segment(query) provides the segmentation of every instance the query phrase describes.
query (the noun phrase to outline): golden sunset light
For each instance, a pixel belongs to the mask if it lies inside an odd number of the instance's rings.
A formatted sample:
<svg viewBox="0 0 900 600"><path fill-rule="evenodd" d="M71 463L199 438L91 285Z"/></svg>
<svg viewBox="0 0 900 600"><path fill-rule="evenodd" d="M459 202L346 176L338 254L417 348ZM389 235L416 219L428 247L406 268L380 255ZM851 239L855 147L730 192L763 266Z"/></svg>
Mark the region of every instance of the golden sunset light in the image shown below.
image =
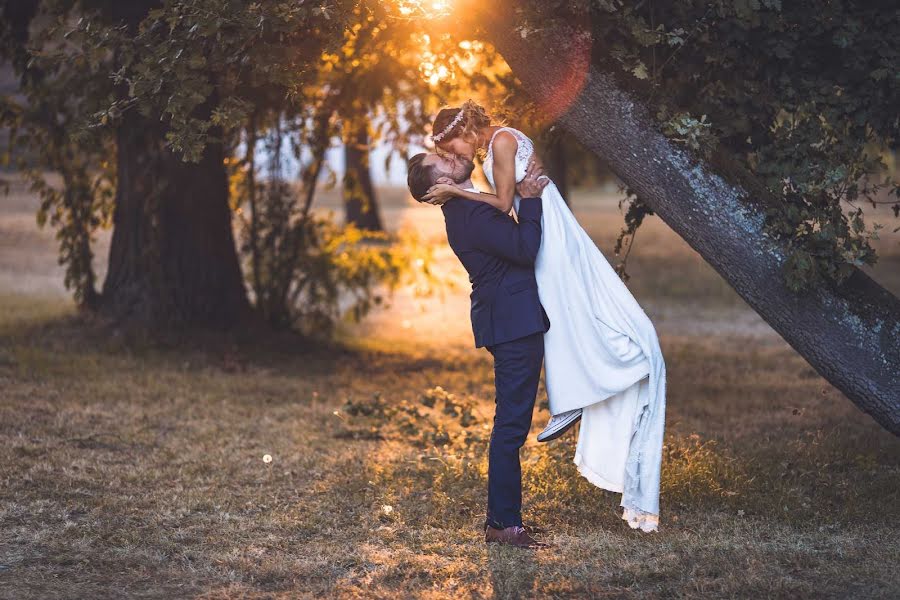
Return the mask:
<svg viewBox="0 0 900 600"><path fill-rule="evenodd" d="M411 17L420 17L428 19L444 17L450 14L452 6L452 0L397 0L398 9L401 15Z"/></svg>
<svg viewBox="0 0 900 600"><path fill-rule="evenodd" d="M900 14L888 2L451 0L88 0L0 0L0 598L113 598L154 600L264 598L382 599L900 598L900 400L900 165L897 122Z"/></svg>

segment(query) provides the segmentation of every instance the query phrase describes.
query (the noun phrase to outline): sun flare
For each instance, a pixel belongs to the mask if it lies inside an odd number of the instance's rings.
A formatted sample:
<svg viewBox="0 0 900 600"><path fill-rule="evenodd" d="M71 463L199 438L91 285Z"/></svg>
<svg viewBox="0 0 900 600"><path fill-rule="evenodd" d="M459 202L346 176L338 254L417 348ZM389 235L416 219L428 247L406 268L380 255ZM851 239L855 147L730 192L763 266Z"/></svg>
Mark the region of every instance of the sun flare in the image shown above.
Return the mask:
<svg viewBox="0 0 900 600"><path fill-rule="evenodd" d="M450 13L452 0L398 0L397 4L399 12L402 16L409 17L437 18L446 16Z"/></svg>

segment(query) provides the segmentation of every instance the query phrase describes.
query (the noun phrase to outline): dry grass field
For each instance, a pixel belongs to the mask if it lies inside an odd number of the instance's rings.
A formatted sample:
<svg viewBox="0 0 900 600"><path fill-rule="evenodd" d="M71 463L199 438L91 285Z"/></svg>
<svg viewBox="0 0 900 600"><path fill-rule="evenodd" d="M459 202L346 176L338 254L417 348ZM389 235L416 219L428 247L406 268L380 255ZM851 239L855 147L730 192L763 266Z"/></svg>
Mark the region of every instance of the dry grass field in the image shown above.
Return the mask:
<svg viewBox="0 0 900 600"><path fill-rule="evenodd" d="M656 217L644 224L629 259L630 287L657 327L669 374L659 532L632 531L618 516L620 495L592 487L573 467L575 433L545 445L533 439L549 417L542 387L531 434L523 450L524 519L547 528L554 550L535 552L484 546L480 531L486 495L487 440L494 407L490 354L472 347L465 285L439 299L418 299L402 292L391 306L358 325L346 325L333 346L310 346L292 335L219 338L177 336L137 340L75 313L62 285L51 232L35 228L35 200L20 185L0 201L0 598L22 600L53 598L527 598L665 597L898 598L900 589L900 440L883 430L815 372L749 308L693 250ZM584 189L572 197L575 213L608 258L622 221L613 192ZM440 210L408 202L402 190L384 190L385 218L395 227L412 227L445 245ZM875 278L900 295L900 234L883 235ZM447 248L440 249L442 268L465 284L464 272ZM105 257L105 239L99 240L98 268ZM881 222L897 226L883 209ZM329 195L322 208L338 207Z"/></svg>

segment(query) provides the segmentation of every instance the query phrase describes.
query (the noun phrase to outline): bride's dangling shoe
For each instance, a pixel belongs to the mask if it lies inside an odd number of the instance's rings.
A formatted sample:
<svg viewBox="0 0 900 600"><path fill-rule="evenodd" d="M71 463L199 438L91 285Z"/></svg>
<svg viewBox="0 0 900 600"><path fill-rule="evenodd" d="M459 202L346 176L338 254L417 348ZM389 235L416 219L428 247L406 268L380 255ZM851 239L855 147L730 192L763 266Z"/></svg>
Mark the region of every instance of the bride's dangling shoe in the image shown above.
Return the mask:
<svg viewBox="0 0 900 600"><path fill-rule="evenodd" d="M577 408L557 415L553 415L545 428L537 437L538 442L547 442L557 438L564 434L567 430L581 419L582 415L582 408Z"/></svg>

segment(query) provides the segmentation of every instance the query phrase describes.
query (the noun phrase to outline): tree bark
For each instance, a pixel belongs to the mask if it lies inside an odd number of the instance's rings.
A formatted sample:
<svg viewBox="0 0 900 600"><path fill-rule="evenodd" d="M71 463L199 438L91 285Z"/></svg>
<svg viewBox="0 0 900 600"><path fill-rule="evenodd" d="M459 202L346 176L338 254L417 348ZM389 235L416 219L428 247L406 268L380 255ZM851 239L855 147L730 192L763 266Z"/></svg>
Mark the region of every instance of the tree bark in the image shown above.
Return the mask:
<svg viewBox="0 0 900 600"><path fill-rule="evenodd" d="M232 230L227 175L223 161L225 151L220 143L209 142L200 163L183 162L179 155L164 148L164 127L134 111L126 111L117 134L117 185L114 214L114 230L110 248L108 271L103 290L102 307L104 311L122 320L151 324L200 326L221 329L229 328L248 316L250 309L243 283ZM218 128L210 128L210 135L222 135Z"/></svg>
<svg viewBox="0 0 900 600"><path fill-rule="evenodd" d="M360 228L372 231L383 231L383 226L371 177L369 159L369 137L367 127L367 119L350 125L351 129L345 143L345 174L343 180L343 197L345 208L345 222L354 224Z"/></svg>
<svg viewBox="0 0 900 600"><path fill-rule="evenodd" d="M548 172L549 176L560 192L567 205L570 205L569 190L567 171L568 164L564 140L559 131L552 133L547 148L547 154L544 159Z"/></svg>
<svg viewBox="0 0 900 600"><path fill-rule="evenodd" d="M900 301L859 269L841 286L822 287L798 296L782 285L781 268L787 258L784 244L764 234L762 203L740 184L729 181L661 134L648 109L618 85L612 74L591 66L583 37L562 27L545 35L529 32L524 39L516 27L516 15L511 11L497 10L481 15L489 38L539 105L589 149L595 153L726 280L746 302L790 344L820 374L889 431L900 437Z"/></svg>

